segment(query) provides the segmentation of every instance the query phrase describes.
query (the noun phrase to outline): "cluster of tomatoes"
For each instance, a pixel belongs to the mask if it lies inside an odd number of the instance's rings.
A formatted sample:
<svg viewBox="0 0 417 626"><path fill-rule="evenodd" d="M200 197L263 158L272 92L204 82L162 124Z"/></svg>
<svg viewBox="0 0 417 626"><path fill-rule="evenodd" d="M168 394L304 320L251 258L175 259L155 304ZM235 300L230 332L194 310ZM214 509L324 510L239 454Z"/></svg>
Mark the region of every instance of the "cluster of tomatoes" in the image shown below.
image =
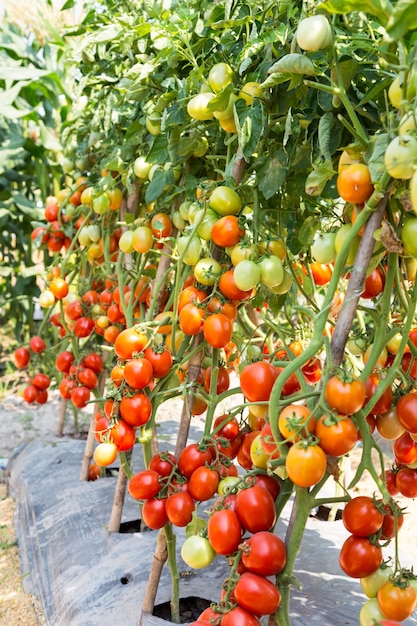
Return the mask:
<svg viewBox="0 0 417 626"><path fill-rule="evenodd" d="M65 350L59 353L56 358L55 363L56 370L64 375L59 385L59 390L61 397L72 402L75 407L80 408L84 408L90 400L91 394L97 388L99 377L104 368L104 363L101 355L96 352L89 353L83 357L79 363L75 363L75 357L71 351Z"/></svg>
<svg viewBox="0 0 417 626"><path fill-rule="evenodd" d="M30 404L34 403L41 404L45 404L48 399L48 389L51 383L50 377L46 374L42 372L36 372L30 379L29 383L25 387L23 391L23 397L26 402ZM33 355L41 355L47 348L46 342L39 335L33 335L29 342L29 347L23 346L16 349L13 355L13 361L17 369L22 370L26 369L29 365Z"/></svg>

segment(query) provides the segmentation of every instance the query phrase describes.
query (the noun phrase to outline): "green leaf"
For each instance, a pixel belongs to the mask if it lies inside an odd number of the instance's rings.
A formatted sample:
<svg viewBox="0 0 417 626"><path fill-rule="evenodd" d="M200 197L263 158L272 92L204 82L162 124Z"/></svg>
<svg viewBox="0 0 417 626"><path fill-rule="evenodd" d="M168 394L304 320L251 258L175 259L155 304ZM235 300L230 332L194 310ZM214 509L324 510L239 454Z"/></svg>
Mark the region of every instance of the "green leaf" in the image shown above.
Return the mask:
<svg viewBox="0 0 417 626"><path fill-rule="evenodd" d="M335 173L333 169L332 162L328 160L326 160L315 168L307 177L305 184L305 190L307 194L313 196L317 196L321 194L324 188L328 181L332 179Z"/></svg>
<svg viewBox="0 0 417 626"><path fill-rule="evenodd" d="M210 111L224 111L228 106L231 94L233 93L234 87L232 84L229 84L211 100L210 100L206 108Z"/></svg>
<svg viewBox="0 0 417 626"><path fill-rule="evenodd" d="M161 196L165 188L166 187L174 183L174 174L172 170L164 170L160 169L155 172L154 176L147 189L145 196L145 201L147 205L153 202L159 197Z"/></svg>
<svg viewBox="0 0 417 626"><path fill-rule="evenodd" d="M170 161L170 157L168 149L168 137L165 133L157 135L154 140L149 152L146 157L146 161L149 163L154 163L161 164Z"/></svg>
<svg viewBox="0 0 417 626"><path fill-rule="evenodd" d="M314 76L318 73L310 58L300 53L290 53L282 57L268 69L268 74L280 73L293 74L299 74L303 75Z"/></svg>
<svg viewBox="0 0 417 626"><path fill-rule="evenodd" d="M0 80L16 81L27 80L35 80L53 73L53 70L46 70L38 69L34 67L21 67L17 66L9 67L0 65Z"/></svg>
<svg viewBox="0 0 417 626"><path fill-rule="evenodd" d="M389 19L386 28L388 41L398 40L408 31L417 29L417 4L415 0L399 0L395 5L392 14Z"/></svg>
<svg viewBox="0 0 417 626"><path fill-rule="evenodd" d="M276 150L260 169L258 172L258 177L259 189L265 198L268 199L272 197L280 188L286 177L288 169L288 154L282 150Z"/></svg>
<svg viewBox="0 0 417 626"><path fill-rule="evenodd" d="M313 241L315 235L320 228L320 221L317 217L313 216L309 216L304 220L299 229L298 234L298 238L304 249L309 248Z"/></svg>
<svg viewBox="0 0 417 626"><path fill-rule="evenodd" d="M372 140L365 154L365 160L369 168L371 176L371 180L375 183L378 181L385 170L384 158L387 147L390 142L390 138L387 132L376 136L375 140Z"/></svg>
<svg viewBox="0 0 417 626"><path fill-rule="evenodd" d="M40 140L45 149L59 152L63 149L56 135L52 129L47 128L40 120L39 124L40 128Z"/></svg>
<svg viewBox="0 0 417 626"><path fill-rule="evenodd" d="M392 5L388 0L363 0L359 3L358 0L326 0L317 6L318 11L323 10L333 14L346 14L352 12L358 11L374 15L384 23L388 20L393 10Z"/></svg>
<svg viewBox="0 0 417 626"><path fill-rule="evenodd" d="M235 105L237 118L238 122L237 127L239 142L241 146L244 159L249 162L258 145L259 141L263 134L264 126L264 117L262 103L256 98L251 107L248 107L243 100L239 100Z"/></svg>
<svg viewBox="0 0 417 626"><path fill-rule="evenodd" d="M330 147L330 142L332 129L334 124L334 117L331 112L327 112L322 115L319 122L318 137L320 151L321 155L325 158L326 161L331 161Z"/></svg>
<svg viewBox="0 0 417 626"><path fill-rule="evenodd" d="M192 521L187 525L185 533L187 538L194 535L202 535L206 532L207 528L207 521L203 519L198 517L195 510L192 515Z"/></svg>

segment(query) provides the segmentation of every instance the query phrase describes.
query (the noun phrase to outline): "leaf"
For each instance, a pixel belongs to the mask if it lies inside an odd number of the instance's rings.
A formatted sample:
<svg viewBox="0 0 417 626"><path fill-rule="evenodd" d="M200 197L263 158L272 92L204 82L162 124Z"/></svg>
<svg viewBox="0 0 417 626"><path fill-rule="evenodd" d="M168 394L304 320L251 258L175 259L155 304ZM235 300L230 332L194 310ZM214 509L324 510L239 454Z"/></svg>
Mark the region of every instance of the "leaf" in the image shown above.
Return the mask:
<svg viewBox="0 0 417 626"><path fill-rule="evenodd" d="M388 41L398 40L408 31L417 29L417 4L415 0L399 0L395 5L386 27Z"/></svg>
<svg viewBox="0 0 417 626"><path fill-rule="evenodd" d="M358 0L326 0L317 6L318 11L324 10L332 14L345 14L359 11L376 16L381 22L386 23L392 12L392 4L387 0L363 0L359 3Z"/></svg>
<svg viewBox="0 0 417 626"><path fill-rule="evenodd" d="M268 199L272 197L280 188L286 177L288 169L288 154L282 150L276 150L260 169L258 172L258 179L259 189L265 198Z"/></svg>
<svg viewBox="0 0 417 626"><path fill-rule="evenodd" d="M22 67L16 66L10 67L4 66L0 66L0 80L16 81L25 80L35 80L53 73L53 70L44 70L38 69L34 67Z"/></svg>
<svg viewBox="0 0 417 626"><path fill-rule="evenodd" d="M334 124L334 117L331 112L327 112L320 118L319 125L318 134L318 138L320 150L321 155L324 157L325 161L331 161L330 146L330 142L332 129Z"/></svg>
<svg viewBox="0 0 417 626"><path fill-rule="evenodd" d="M365 154L365 160L370 170L371 180L375 183L380 179L382 174L385 170L384 158L386 149L390 141L389 133L382 133L377 135L375 141L371 142Z"/></svg>
<svg viewBox="0 0 417 626"><path fill-rule="evenodd" d="M224 111L228 106L231 94L233 93L234 87L231 83L224 88L224 89L208 102L207 109L212 112L217 111Z"/></svg>
<svg viewBox="0 0 417 626"><path fill-rule="evenodd" d="M314 76L318 73L310 58L300 53L290 53L282 57L268 69L268 74L281 73L299 74L303 75Z"/></svg>
<svg viewBox="0 0 417 626"><path fill-rule="evenodd" d="M384 247L388 252L392 252L398 254L403 254L404 252L402 242L397 235L393 227L387 220L383 220L381 225L381 229L376 233L374 234L374 238L382 243Z"/></svg>
<svg viewBox="0 0 417 626"><path fill-rule="evenodd" d="M305 183L305 190L307 194L313 196L317 196L321 194L324 188L328 181L332 179L335 173L333 169L332 162L328 160L326 160L318 166L314 168L312 172L307 176Z"/></svg>
<svg viewBox="0 0 417 626"><path fill-rule="evenodd" d="M156 136L151 147L149 152L146 157L146 161L149 163L154 163L161 164L170 161L170 157L168 149L168 138L165 133Z"/></svg>
<svg viewBox="0 0 417 626"><path fill-rule="evenodd" d="M161 195L166 187L174 183L174 174L173 170L166 170L160 169L155 172L154 176L147 189L145 196L145 201L147 205L153 202Z"/></svg>
<svg viewBox="0 0 417 626"><path fill-rule="evenodd" d="M298 238L304 249L310 247L317 232L320 228L320 221L317 217L313 216L308 216L302 223L299 229L298 234Z"/></svg>
<svg viewBox="0 0 417 626"><path fill-rule="evenodd" d="M60 152L62 148L61 144L58 139L55 132L51 129L47 128L43 123L44 122L39 121L40 131L40 140L45 149Z"/></svg>
<svg viewBox="0 0 417 626"><path fill-rule="evenodd" d="M256 150L259 141L263 134L264 126L264 121L263 108L261 102L256 98L250 108L241 99L235 104L237 120L238 121L237 128L239 141L244 159L249 162L252 155Z"/></svg>
<svg viewBox="0 0 417 626"><path fill-rule="evenodd" d="M10 105L6 105L0 104L0 116L4 116L5 118L12 119L17 119L31 114L33 110L29 109L19 110L14 107Z"/></svg>

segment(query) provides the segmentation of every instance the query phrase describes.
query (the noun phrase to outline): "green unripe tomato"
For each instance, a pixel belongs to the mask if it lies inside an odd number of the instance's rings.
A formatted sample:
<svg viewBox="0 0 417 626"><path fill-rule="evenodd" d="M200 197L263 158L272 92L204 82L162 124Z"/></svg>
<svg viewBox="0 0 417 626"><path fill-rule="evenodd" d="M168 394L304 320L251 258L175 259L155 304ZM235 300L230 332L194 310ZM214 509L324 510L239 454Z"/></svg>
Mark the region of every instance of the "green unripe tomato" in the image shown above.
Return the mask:
<svg viewBox="0 0 417 626"><path fill-rule="evenodd" d="M404 249L405 254L417 259L417 216L413 216L406 219L403 226L401 234L401 239Z"/></svg>
<svg viewBox="0 0 417 626"><path fill-rule="evenodd" d="M153 113L146 117L145 124L146 128L151 135L156 136L161 133L161 115L158 113Z"/></svg>
<svg viewBox="0 0 417 626"><path fill-rule="evenodd" d="M220 495L224 495L231 491L240 480L240 478L238 477L230 476L226 476L226 477L220 480L217 489L217 493Z"/></svg>
<svg viewBox="0 0 417 626"><path fill-rule="evenodd" d="M183 255L183 261L185 265L193 266L199 261L201 253L201 247L202 249L200 238L195 235L191 237L185 236L179 237L177 241L177 248L180 255L184 254Z"/></svg>
<svg viewBox="0 0 417 626"><path fill-rule="evenodd" d="M311 254L315 261L322 264L328 264L333 262L336 258L335 241L336 233L332 232L328 232L326 233L317 233L314 239L311 249Z"/></svg>
<svg viewBox="0 0 417 626"><path fill-rule="evenodd" d="M208 141L206 137L203 137L198 140L198 146L194 149L193 153L192 153L194 157L199 158L200 158L206 154L208 150L209 146L209 145Z"/></svg>
<svg viewBox="0 0 417 626"><path fill-rule="evenodd" d="M261 270L260 266L253 261L246 259L241 261L235 266L233 276L237 287L243 291L248 291L256 287L261 277Z"/></svg>
<svg viewBox="0 0 417 626"><path fill-rule="evenodd" d="M284 269L284 274L282 282L276 286L271 288L272 292L278 295L282 295L288 292L290 289L292 285L293 281L293 276L288 270Z"/></svg>
<svg viewBox="0 0 417 626"><path fill-rule="evenodd" d="M174 212L172 216L172 220L173 224L177 230L181 231L185 229L187 225L187 223L182 217L179 211L179 210L174 211Z"/></svg>
<svg viewBox="0 0 417 626"><path fill-rule="evenodd" d="M212 209L208 208L209 209L202 209L203 214L204 214L200 222L200 218L201 215L199 211L195 217L194 224L199 222L196 233L204 240L207 241L211 241L212 237L212 230L214 225L218 220L218 215Z"/></svg>
<svg viewBox="0 0 417 626"><path fill-rule="evenodd" d="M100 240L101 234L99 225L95 224L92 224L85 227L87 230L88 236L90 240L90 242L96 243Z"/></svg>
<svg viewBox="0 0 417 626"><path fill-rule="evenodd" d="M345 240L349 233L352 228L352 224L343 224L339 229L336 234L334 243L336 252L338 254ZM360 237L356 236L353 241L346 261L346 265L351 265L355 262L356 255L360 242Z"/></svg>
<svg viewBox="0 0 417 626"><path fill-rule="evenodd" d="M197 281L206 286L210 286L214 285L217 280L222 272L221 266L219 262L212 258L207 257L199 260L196 264L194 268L194 275Z"/></svg>
<svg viewBox="0 0 417 626"><path fill-rule="evenodd" d="M400 77L401 76L397 75L392 82L388 90L388 97L391 104L396 108L400 108L402 100L402 86L400 81Z"/></svg>
<svg viewBox="0 0 417 626"><path fill-rule="evenodd" d="M263 284L269 288L273 288L279 286L282 282L284 278L284 271L281 259L274 255L262 258L259 264L260 270L260 277Z"/></svg>
<svg viewBox="0 0 417 626"><path fill-rule="evenodd" d="M151 168L151 164L147 162L143 156L140 156L135 159L133 167L134 172L135 176L136 176L141 179L146 179L148 176L149 172Z"/></svg>
<svg viewBox="0 0 417 626"><path fill-rule="evenodd" d="M401 118L399 125L398 131L401 136L415 130L416 128L417 110L409 111Z"/></svg>
<svg viewBox="0 0 417 626"><path fill-rule="evenodd" d="M231 67L226 63L216 63L211 69L208 76L208 81L211 88L213 92L218 93L221 91L229 84L233 81L233 71Z"/></svg>
<svg viewBox="0 0 417 626"><path fill-rule="evenodd" d="M123 251L125 254L129 254L133 252L134 251L133 242L132 244L133 232L129 230L123 233L120 238L118 243L119 249Z"/></svg>
<svg viewBox="0 0 417 626"><path fill-rule="evenodd" d="M360 626L374 626L375 622L379 622L385 620L386 618L382 613L379 607L378 602L376 598L371 598L365 602L360 611L359 616L359 620Z"/></svg>
<svg viewBox="0 0 417 626"><path fill-rule="evenodd" d="M401 136L394 138L387 147L384 157L384 163L388 173L395 179L410 179L413 175L416 169L417 161L417 140L411 135L405 133Z"/></svg>
<svg viewBox="0 0 417 626"><path fill-rule="evenodd" d="M218 186L212 192L209 199L209 206L221 216L232 215L236 215L242 207L242 202L240 197L234 189L226 186Z"/></svg>
<svg viewBox="0 0 417 626"><path fill-rule="evenodd" d="M414 213L416 213L417 215L417 170L413 175L410 182L410 197L411 203Z"/></svg>
<svg viewBox="0 0 417 626"><path fill-rule="evenodd" d="M181 557L188 566L194 569L201 569L206 567L212 563L216 556L216 553L213 549L208 539L205 538L198 535L192 535L186 539L181 549Z"/></svg>
<svg viewBox="0 0 417 626"><path fill-rule="evenodd" d="M300 22L297 29L296 36L297 43L302 50L309 51L316 51L328 48L332 42L332 32L330 24L326 17L323 15L315 15L302 19Z"/></svg>
<svg viewBox="0 0 417 626"><path fill-rule="evenodd" d="M181 218L186 221L189 221L189 210L192 203L191 201L183 201L178 208Z"/></svg>
<svg viewBox="0 0 417 626"><path fill-rule="evenodd" d="M215 96L215 94L211 92L204 92L198 94L191 99L187 105L187 111L191 118L200 121L205 121L213 119L213 112L208 109L208 104Z"/></svg>
<svg viewBox="0 0 417 626"><path fill-rule="evenodd" d="M105 213L109 210L110 204L110 200L108 195L104 193L103 193L98 196L92 199L92 207L95 213L101 215Z"/></svg>
<svg viewBox="0 0 417 626"><path fill-rule="evenodd" d="M83 226L80 230L80 231L78 235L78 242L83 246L87 246L91 244L92 242L90 238L89 233L88 226Z"/></svg>
<svg viewBox="0 0 417 626"><path fill-rule="evenodd" d="M361 588L365 594L368 598L372 598L376 597L378 591L381 586L393 575L393 571L391 567L378 568L374 573L373 573L366 577L360 579Z"/></svg>

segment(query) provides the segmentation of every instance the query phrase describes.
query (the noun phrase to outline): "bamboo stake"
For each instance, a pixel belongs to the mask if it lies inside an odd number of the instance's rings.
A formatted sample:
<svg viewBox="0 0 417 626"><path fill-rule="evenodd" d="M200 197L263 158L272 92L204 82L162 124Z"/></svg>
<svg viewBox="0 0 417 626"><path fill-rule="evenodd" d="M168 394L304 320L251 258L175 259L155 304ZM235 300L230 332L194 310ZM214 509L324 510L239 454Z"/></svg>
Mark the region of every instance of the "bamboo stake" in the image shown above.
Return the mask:
<svg viewBox="0 0 417 626"><path fill-rule="evenodd" d="M57 434L56 432L57 437L62 437L63 435L66 411L67 404L67 400L61 397L59 414L57 428Z"/></svg>

